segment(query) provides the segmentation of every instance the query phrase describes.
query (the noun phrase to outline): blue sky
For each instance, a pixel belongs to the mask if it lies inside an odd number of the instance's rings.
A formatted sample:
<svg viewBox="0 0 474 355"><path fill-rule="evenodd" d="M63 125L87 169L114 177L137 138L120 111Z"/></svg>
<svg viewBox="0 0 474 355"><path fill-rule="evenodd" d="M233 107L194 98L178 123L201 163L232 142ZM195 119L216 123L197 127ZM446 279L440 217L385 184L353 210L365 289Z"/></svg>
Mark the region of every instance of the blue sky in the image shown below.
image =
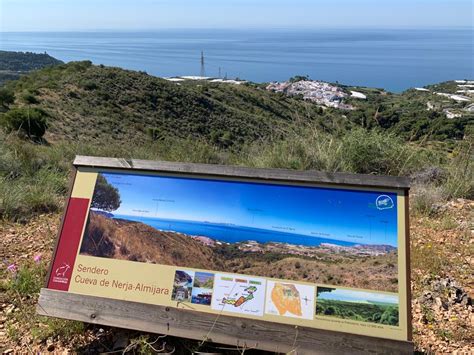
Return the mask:
<svg viewBox="0 0 474 355"><path fill-rule="evenodd" d="M420 27L433 27L472 26L473 14L472 1L467 0L238 0L75 0L0 0L0 31L58 31L108 29L135 30L142 29L177 28L225 28L276 27L280 28L297 27Z"/></svg>
<svg viewBox="0 0 474 355"><path fill-rule="evenodd" d="M390 295L379 293L368 292L362 291L356 291L340 289L337 289L331 292L323 292L318 295L318 299L335 300L354 302L369 301L374 302L378 302L398 304L398 295Z"/></svg>
<svg viewBox="0 0 474 355"><path fill-rule="evenodd" d="M389 194L396 205L392 208L380 210L375 207L375 202L380 193L329 189L246 183L136 175L104 174L109 183L118 188L121 196L122 204L113 214L144 217L230 224L346 241L365 244L386 244L397 246L397 218L396 195Z"/></svg>

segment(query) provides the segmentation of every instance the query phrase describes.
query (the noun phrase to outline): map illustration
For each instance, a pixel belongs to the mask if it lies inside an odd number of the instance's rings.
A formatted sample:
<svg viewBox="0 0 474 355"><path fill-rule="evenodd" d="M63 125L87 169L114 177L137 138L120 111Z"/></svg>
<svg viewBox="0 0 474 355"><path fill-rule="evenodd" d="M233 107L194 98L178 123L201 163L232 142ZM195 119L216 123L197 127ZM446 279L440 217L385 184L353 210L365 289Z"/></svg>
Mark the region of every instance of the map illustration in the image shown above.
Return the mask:
<svg viewBox="0 0 474 355"><path fill-rule="evenodd" d="M305 319L313 319L313 312L315 305L315 287L311 286L298 284L268 281L268 284L266 298L266 306L265 313L275 315L298 318Z"/></svg>
<svg viewBox="0 0 474 355"><path fill-rule="evenodd" d="M222 311L259 316L263 316L264 307L265 289L266 280L258 278L248 277L237 275L232 275L216 274L215 278L214 293L211 305L211 308L218 311Z"/></svg>
<svg viewBox="0 0 474 355"><path fill-rule="evenodd" d="M234 306L235 307L239 307L241 306L245 303L253 299L254 298L253 294L257 291L257 287L253 286L248 287L244 289L245 294L240 295L237 299L231 297L227 298L223 298L221 302L223 304L229 304Z"/></svg>

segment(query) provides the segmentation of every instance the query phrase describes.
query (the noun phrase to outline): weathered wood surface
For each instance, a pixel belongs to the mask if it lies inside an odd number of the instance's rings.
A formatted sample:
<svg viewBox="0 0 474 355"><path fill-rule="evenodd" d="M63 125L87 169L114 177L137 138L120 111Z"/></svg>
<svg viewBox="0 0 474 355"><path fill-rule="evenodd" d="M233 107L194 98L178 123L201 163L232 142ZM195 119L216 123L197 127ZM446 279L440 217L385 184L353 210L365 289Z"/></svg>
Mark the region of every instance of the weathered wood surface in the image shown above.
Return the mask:
<svg viewBox="0 0 474 355"><path fill-rule="evenodd" d="M413 343L407 342L376 338L287 325L262 321L251 320L221 315L220 316L193 311L97 297L80 295L42 288L37 308L37 312L42 315L64 318L98 324L200 340L208 339L213 342L249 348L256 348L281 353L286 353L294 350L293 354L413 354Z"/></svg>
<svg viewBox="0 0 474 355"><path fill-rule="evenodd" d="M179 163L160 161L137 160L133 159L130 160L115 158L80 156L76 156L74 163L75 166L85 166L99 168L130 169L149 171L223 177L245 178L280 181L307 183L333 184L353 186L382 187L400 189L409 189L409 179L404 177L384 176L367 175L359 174L335 173L321 172L313 170L307 171L299 171L284 169L259 169L231 166L207 164Z"/></svg>
<svg viewBox="0 0 474 355"><path fill-rule="evenodd" d="M411 301L412 297L411 290L411 256L410 252L411 248L410 239L410 233L409 210L409 195L408 191L405 191L405 204L404 208L405 220L405 254L406 276L406 281L405 288L407 296L407 300L408 304L407 309L407 320L408 318L407 327L407 339L412 341L413 337L413 328L411 320L412 318L412 312Z"/></svg>

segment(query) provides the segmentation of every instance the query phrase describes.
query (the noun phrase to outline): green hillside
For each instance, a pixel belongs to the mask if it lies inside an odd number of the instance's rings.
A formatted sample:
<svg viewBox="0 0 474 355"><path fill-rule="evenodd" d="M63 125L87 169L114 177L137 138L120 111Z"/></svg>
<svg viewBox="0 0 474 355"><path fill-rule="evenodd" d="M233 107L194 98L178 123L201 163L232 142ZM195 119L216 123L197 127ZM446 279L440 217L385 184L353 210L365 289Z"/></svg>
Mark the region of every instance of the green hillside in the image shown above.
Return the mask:
<svg viewBox="0 0 474 355"><path fill-rule="evenodd" d="M18 98L15 105L25 105L24 95L34 96L34 106L42 109L49 114L49 138L55 140L67 138L77 140L123 140L140 142L151 138L158 139L169 137L204 137L221 146L227 146L267 137L279 127L284 127L301 116L313 120L317 119L321 110L314 105L295 99L274 94L254 86L213 84L204 82L176 84L144 73L94 65L87 61L71 63L41 70L24 77L8 86Z"/></svg>
<svg viewBox="0 0 474 355"><path fill-rule="evenodd" d="M263 139L283 136L282 130L308 123L327 132L342 132L357 126L366 128L387 130L409 140L426 138L435 140L462 139L468 126L473 123L474 115L461 109L467 104L458 104L449 99L438 95L410 90L400 94L391 94L378 89L356 88L367 95L367 100L348 99L357 109L349 111L321 107L301 99L267 91L264 85L251 84L235 85L202 81L171 82L145 73L95 65L85 61L50 67L25 75L17 81L8 83L7 88L14 93L16 100L13 106L28 106L43 109L48 115L48 132L46 138L53 141L68 139L83 141L125 140L139 142L152 139L201 137L220 147L228 147ZM463 115L448 120L442 110L450 106L460 111ZM432 110L427 109L428 102L434 106Z"/></svg>
<svg viewBox="0 0 474 355"><path fill-rule="evenodd" d="M446 97L441 96L432 91L426 92L410 89L400 94L390 93L375 89L351 88L367 95L367 100L350 99L349 103L353 103L360 109L347 113L348 119L370 129L380 127L396 134L408 140L415 140L426 139L431 140L462 139L468 127L474 125L474 114L465 110L469 103L464 102L460 103ZM452 110L460 115L455 118L447 118L444 110ZM453 87L452 82L447 82L435 87Z"/></svg>

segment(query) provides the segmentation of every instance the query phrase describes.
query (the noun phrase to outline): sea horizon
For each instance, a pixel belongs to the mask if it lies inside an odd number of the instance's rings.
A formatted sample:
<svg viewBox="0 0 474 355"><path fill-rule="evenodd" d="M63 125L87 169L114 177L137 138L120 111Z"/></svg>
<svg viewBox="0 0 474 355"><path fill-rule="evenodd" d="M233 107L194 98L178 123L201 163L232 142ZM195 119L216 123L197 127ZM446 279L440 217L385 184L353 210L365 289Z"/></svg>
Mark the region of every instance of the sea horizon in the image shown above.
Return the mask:
<svg viewBox="0 0 474 355"><path fill-rule="evenodd" d="M191 237L197 237L201 236L217 241L229 243L242 243L252 241L262 244L269 243L277 243L297 245L302 245L308 247L317 247L324 243L347 247L353 247L357 245L388 246L398 249L398 247L390 244L375 244L354 242L326 237L322 237L304 234L278 231L278 230L258 228L227 223L221 223L205 221L196 221L137 216L117 214L113 214L113 219L143 223L157 230L184 234Z"/></svg>
<svg viewBox="0 0 474 355"><path fill-rule="evenodd" d="M472 63L472 28L459 27L442 29L418 28L338 28L322 27L318 28L193 29L117 30L10 32L0 32L0 50L45 52L63 61L90 60L94 63L146 72L157 77L168 77L201 74L200 57L203 50L205 61L204 71L206 76L236 78L259 83L286 80L296 75L307 75L312 79L357 86L383 88L388 91L400 92L413 87L424 86L442 81L474 78Z"/></svg>
<svg viewBox="0 0 474 355"><path fill-rule="evenodd" d="M470 30L474 32L473 26L373 26L375 25L367 26L363 25L359 26L354 25L342 26L315 25L309 26L257 26L247 26L243 28L232 26L227 27L223 26L193 26L185 27L187 26L149 27L125 28L114 27L106 28L80 28L58 29L46 29L40 30L36 29L14 30L10 30L6 31L0 30L0 34L5 33L64 33L87 32L143 32L176 31L203 30L224 31L247 31L251 30L268 31L300 31L323 30L338 30L342 31L353 30L431 30L435 31L454 30Z"/></svg>

